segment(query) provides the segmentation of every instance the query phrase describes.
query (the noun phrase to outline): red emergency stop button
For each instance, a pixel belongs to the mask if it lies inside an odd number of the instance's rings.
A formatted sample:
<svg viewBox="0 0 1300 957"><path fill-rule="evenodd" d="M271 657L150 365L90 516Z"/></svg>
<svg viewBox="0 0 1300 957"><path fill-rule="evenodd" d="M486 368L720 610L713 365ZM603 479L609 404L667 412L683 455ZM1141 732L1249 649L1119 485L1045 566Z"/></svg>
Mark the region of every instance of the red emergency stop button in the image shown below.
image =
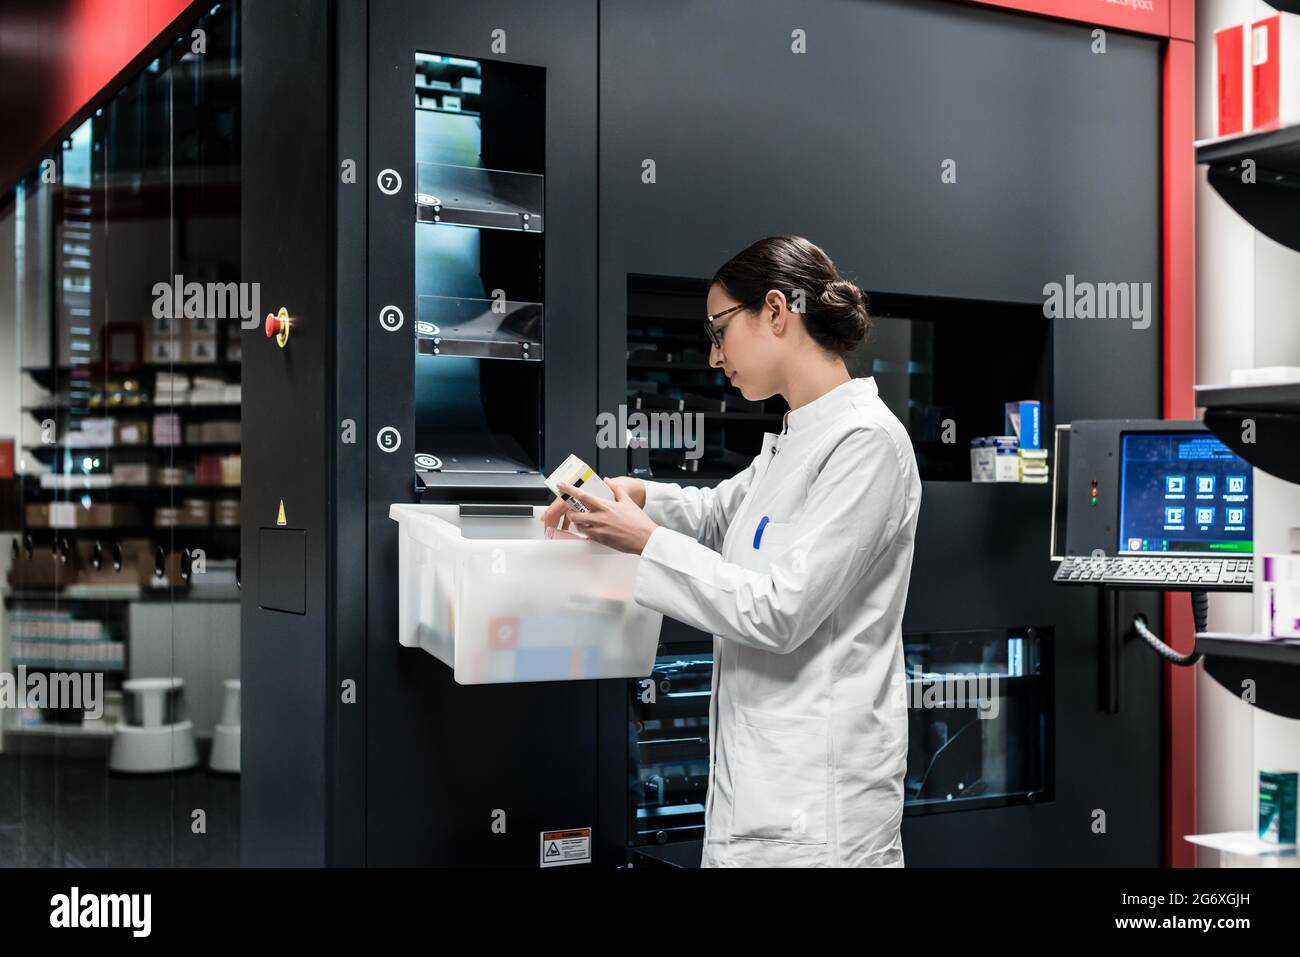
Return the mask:
<svg viewBox="0 0 1300 957"><path fill-rule="evenodd" d="M290 326L290 319L286 307L281 307L277 313L268 313L265 324L265 334L267 338L274 337L281 348L285 347L288 341Z"/></svg>

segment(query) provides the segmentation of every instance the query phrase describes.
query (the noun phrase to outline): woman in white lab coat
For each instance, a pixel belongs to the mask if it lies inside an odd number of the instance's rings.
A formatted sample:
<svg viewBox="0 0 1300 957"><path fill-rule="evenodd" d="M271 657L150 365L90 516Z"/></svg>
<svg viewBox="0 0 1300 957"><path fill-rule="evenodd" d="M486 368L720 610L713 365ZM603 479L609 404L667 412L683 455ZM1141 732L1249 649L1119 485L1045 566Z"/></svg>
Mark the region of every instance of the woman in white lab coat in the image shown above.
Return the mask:
<svg viewBox="0 0 1300 957"><path fill-rule="evenodd" d="M617 496L613 503L564 486L590 510L566 514L591 539L642 556L634 592L637 602L715 636L710 718L710 767L705 819L703 866L902 866L901 823L908 734L901 627L922 490L909 435L879 397L873 378L852 378L842 357L865 337L870 322L863 291L842 277L822 249L801 237L779 236L757 241L718 269L707 297L710 361L750 401L781 395L791 407L780 435L766 434L762 451L744 472L709 489L626 478L607 480ZM566 510L559 499L542 518L553 529Z"/></svg>

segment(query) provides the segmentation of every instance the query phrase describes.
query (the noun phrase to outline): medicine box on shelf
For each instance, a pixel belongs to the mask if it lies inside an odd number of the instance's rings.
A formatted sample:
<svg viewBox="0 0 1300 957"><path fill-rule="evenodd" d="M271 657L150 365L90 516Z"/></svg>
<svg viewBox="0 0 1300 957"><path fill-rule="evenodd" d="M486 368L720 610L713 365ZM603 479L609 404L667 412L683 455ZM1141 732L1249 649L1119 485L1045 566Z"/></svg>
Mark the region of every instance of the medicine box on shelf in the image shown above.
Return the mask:
<svg viewBox="0 0 1300 957"><path fill-rule="evenodd" d="M420 647L454 669L457 683L472 684L644 677L651 673L663 616L635 603L632 597L640 558L586 540L546 540L538 518L543 510L539 505L519 514L481 514L491 508L444 504L416 505L392 504L389 518L399 523L399 643L407 647Z"/></svg>

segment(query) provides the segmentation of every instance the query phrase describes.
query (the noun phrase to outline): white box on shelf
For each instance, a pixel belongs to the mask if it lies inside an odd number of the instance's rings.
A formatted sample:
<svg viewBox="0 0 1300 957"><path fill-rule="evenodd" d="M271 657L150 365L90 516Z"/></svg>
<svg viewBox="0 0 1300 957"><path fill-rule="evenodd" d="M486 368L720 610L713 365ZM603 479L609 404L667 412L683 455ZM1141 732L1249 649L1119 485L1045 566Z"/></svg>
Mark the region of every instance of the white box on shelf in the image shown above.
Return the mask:
<svg viewBox="0 0 1300 957"><path fill-rule="evenodd" d="M1300 382L1300 367L1290 366L1271 366L1255 368L1231 370L1229 384L1238 385L1258 385L1285 384L1295 382Z"/></svg>
<svg viewBox="0 0 1300 957"><path fill-rule="evenodd" d="M1258 556L1254 588L1257 607L1257 619L1260 634L1273 638L1300 639L1300 555L1274 555Z"/></svg>
<svg viewBox="0 0 1300 957"><path fill-rule="evenodd" d="M73 502L51 502L49 506L49 528L74 528L78 526L77 504Z"/></svg>
<svg viewBox="0 0 1300 957"><path fill-rule="evenodd" d="M663 615L637 605L632 597L640 558L585 540L546 540L538 518L544 509L536 506L531 515L503 516L462 515L458 505L391 505L390 518L399 523L399 643L409 647L420 647L454 669L456 682L466 684L646 677L652 670Z"/></svg>

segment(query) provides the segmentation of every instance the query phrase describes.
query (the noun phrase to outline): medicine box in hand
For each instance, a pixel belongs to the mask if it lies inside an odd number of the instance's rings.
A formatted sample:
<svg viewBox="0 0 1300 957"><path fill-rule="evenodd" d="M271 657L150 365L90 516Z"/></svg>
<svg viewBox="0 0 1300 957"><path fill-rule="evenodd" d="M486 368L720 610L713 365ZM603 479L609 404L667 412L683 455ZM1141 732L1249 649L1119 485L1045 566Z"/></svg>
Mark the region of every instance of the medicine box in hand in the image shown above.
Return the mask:
<svg viewBox="0 0 1300 957"><path fill-rule="evenodd" d="M555 494L564 501L568 508L578 511L588 511L587 507L575 498L560 491L559 484L563 482L599 498L613 501L615 497L612 491L583 460L571 453L562 464L545 479L546 486Z"/></svg>

